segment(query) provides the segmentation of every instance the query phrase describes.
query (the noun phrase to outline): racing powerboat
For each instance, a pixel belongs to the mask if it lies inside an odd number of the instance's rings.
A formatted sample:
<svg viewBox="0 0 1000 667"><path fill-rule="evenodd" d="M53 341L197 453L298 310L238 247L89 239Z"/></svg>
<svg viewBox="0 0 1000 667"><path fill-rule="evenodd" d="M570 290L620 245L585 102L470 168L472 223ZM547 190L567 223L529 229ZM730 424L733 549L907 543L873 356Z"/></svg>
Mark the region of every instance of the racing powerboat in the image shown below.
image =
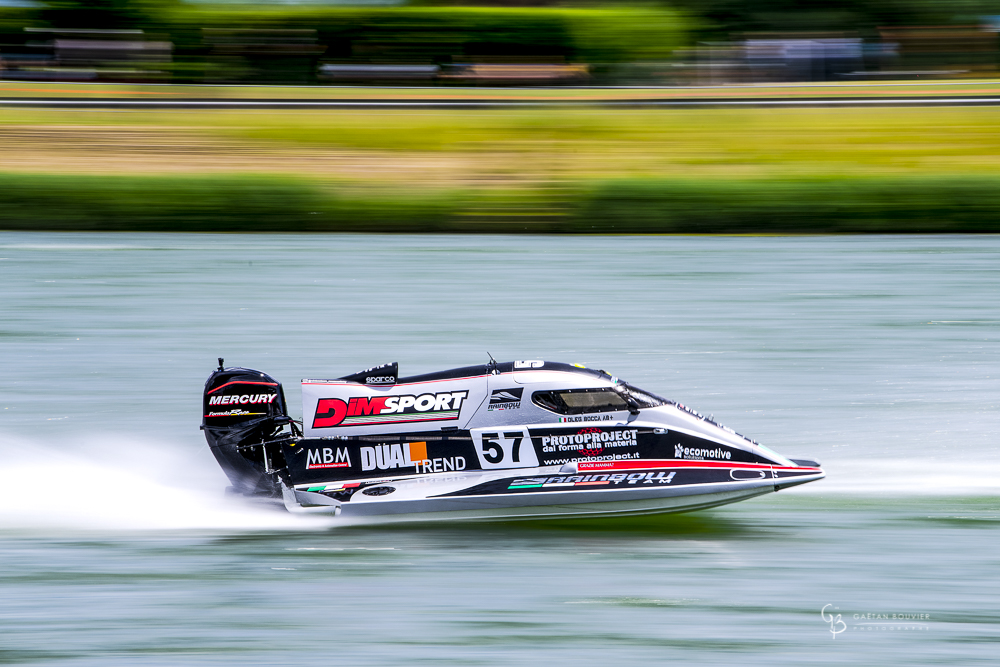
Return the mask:
<svg viewBox="0 0 1000 667"><path fill-rule="evenodd" d="M691 511L731 503L823 478L824 473L816 461L788 459L679 403L656 396L607 373L577 365L536 360L499 363L491 358L489 363L403 378L394 362L335 379L302 380L303 422L289 418L281 383L254 369L219 365L204 386L202 428L213 453L239 495L280 499L290 512L321 513L362 520L504 519Z"/></svg>

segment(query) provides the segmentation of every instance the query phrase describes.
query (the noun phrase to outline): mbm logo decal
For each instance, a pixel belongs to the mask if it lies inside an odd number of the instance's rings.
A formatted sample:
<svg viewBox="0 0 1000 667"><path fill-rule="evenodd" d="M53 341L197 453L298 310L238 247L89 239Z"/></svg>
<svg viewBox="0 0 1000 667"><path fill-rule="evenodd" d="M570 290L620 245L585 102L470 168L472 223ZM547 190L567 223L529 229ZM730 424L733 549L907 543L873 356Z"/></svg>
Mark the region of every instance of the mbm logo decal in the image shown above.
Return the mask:
<svg viewBox="0 0 1000 667"><path fill-rule="evenodd" d="M350 457L347 448L335 448L326 447L324 448L316 448L307 450L307 458L306 469L312 469L341 468L349 468L351 465Z"/></svg>

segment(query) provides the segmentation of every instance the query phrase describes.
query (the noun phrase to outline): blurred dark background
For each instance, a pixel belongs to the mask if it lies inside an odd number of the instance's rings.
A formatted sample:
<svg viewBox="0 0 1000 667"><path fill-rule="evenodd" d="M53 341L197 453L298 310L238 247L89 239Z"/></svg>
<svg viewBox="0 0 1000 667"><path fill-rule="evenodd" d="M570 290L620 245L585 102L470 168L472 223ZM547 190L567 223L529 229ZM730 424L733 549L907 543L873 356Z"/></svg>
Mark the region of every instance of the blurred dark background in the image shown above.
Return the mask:
<svg viewBox="0 0 1000 667"><path fill-rule="evenodd" d="M486 0L479 2L364 0L354 3L271 3L183 2L179 0L101 0L86 2L59 0L0 0L0 78L11 80L249 84L570 85L594 84L687 85L813 81L857 81L987 77L996 74L1000 0L677 0L667 3L594 2L570 4L540 0Z"/></svg>

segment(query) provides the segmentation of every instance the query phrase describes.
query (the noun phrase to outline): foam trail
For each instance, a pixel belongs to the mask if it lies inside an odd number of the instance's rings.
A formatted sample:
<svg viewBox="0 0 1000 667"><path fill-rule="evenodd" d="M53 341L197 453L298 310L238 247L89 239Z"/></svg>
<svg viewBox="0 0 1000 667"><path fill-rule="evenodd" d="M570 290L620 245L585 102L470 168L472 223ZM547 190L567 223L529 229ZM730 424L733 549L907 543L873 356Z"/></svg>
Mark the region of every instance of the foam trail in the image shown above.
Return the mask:
<svg viewBox="0 0 1000 667"><path fill-rule="evenodd" d="M981 461L969 462L953 461L945 462L928 459L877 459L823 462L827 478L818 482L798 487L797 491L815 494L844 494L870 496L889 495L912 496L967 496L1000 495L1000 461Z"/></svg>
<svg viewBox="0 0 1000 667"><path fill-rule="evenodd" d="M61 442L58 449L26 440L0 436L0 523L0 531L23 530L46 533L74 531L213 530L230 531L323 529L335 523L330 517L291 515L280 509L254 506L241 499L224 497L223 488L228 484L207 448L186 448L148 441L138 441L118 435L89 438L78 442Z"/></svg>
<svg viewBox="0 0 1000 667"><path fill-rule="evenodd" d="M140 441L119 435L98 436L45 446L27 439L0 435L0 531L25 531L63 535L76 531L153 531L176 530L211 531L306 530L324 529L342 523L332 517L288 514L282 508L256 507L241 499L224 496L223 489L228 483L207 448L146 440ZM967 463L909 459L905 460L876 459L826 462L827 479L795 489L796 493L869 496L1000 495L1000 462Z"/></svg>

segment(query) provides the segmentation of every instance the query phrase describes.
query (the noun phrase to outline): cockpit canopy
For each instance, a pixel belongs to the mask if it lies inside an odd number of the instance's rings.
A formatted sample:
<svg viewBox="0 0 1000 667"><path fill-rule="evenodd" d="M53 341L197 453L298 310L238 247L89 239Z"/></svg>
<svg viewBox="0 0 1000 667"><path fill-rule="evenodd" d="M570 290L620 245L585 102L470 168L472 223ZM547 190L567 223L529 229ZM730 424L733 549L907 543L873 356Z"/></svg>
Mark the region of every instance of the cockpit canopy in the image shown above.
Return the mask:
<svg viewBox="0 0 1000 667"><path fill-rule="evenodd" d="M532 394L532 402L543 409L563 415L573 415L600 412L609 412L654 407L668 403L667 400L619 381L615 387L590 388L538 391Z"/></svg>

